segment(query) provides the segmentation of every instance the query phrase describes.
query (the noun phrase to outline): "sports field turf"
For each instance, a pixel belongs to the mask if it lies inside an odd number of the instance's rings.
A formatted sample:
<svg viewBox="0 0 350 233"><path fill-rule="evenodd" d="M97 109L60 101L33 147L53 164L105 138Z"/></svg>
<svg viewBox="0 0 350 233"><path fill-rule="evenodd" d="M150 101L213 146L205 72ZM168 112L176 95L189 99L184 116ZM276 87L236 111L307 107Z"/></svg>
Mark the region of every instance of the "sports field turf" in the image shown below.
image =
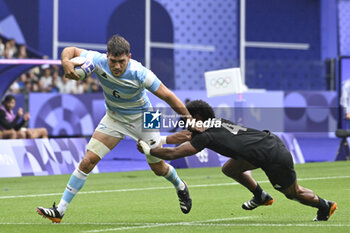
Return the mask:
<svg viewBox="0 0 350 233"><path fill-rule="evenodd" d="M193 207L191 212L185 216L180 210L176 194L172 186L165 179L154 176L151 171L124 172L118 173L90 174L86 184L79 194L74 199L60 224L53 224L36 213L36 206L50 207L54 201L58 202L65 187L70 175L38 177L6 178L0 178L0 233L37 233L41 232L50 233L79 232L83 233L94 232L257 232L350 232L350 161L327 163L313 163L296 165L296 171L300 184L315 191L319 196L338 202L338 209L328 222L312 222L317 210L287 199L269 184L266 177L261 170L253 171L253 176L260 182L261 186L273 196L276 202L271 206L258 208L252 211L246 211L241 208L241 204L252 197L251 193L222 174L220 168L178 169L178 173L189 185L191 196L193 200Z"/></svg>

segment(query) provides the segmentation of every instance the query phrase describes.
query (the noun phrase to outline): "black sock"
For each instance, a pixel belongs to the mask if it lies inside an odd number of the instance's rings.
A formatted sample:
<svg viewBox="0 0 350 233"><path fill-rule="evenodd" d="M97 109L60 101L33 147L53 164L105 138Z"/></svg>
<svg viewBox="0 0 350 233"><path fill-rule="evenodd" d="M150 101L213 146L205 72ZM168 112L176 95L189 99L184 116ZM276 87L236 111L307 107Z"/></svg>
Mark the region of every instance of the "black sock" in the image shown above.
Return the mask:
<svg viewBox="0 0 350 233"><path fill-rule="evenodd" d="M319 198L319 202L316 207L320 209L325 209L329 208L328 203L323 199L319 197L317 198Z"/></svg>
<svg viewBox="0 0 350 233"><path fill-rule="evenodd" d="M262 200L265 196L265 193L262 189L258 183L256 189L251 192L254 194L254 198L255 196L258 200Z"/></svg>

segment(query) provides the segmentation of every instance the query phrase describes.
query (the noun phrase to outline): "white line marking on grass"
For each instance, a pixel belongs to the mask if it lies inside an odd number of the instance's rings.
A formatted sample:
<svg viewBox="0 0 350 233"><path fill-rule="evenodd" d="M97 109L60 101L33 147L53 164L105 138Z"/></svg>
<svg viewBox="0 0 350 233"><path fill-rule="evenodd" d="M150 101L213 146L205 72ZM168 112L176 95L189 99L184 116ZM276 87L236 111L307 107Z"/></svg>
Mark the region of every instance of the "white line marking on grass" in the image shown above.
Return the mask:
<svg viewBox="0 0 350 233"><path fill-rule="evenodd" d="M189 224L185 224L185 225L198 226L215 226L234 227L245 227L249 226L258 227L350 227L350 224L320 224L316 223L312 224L287 224L289 223L283 224L273 224L265 223L267 224L261 223L250 223L244 224L240 223L234 224L236 223L228 224L208 223L193 223Z"/></svg>
<svg viewBox="0 0 350 233"><path fill-rule="evenodd" d="M237 220L253 218L253 216L249 216L245 217L235 217L231 218L215 219L204 220L187 222L183 222L165 223L144 223L144 225L140 226L128 227L112 228L104 229L100 229L85 231L82 232L84 233L105 232L110 231L115 231L132 230L137 229L150 228L168 226L184 225L199 224L203 222L215 222L222 221Z"/></svg>
<svg viewBox="0 0 350 233"><path fill-rule="evenodd" d="M106 223L94 223L89 222L85 223L61 223L58 225L98 225L96 226L103 225L127 225L134 226L143 225L146 223L130 223L124 222ZM34 223L18 222L19 223L13 222L9 222L7 223L0 223L0 225L53 225L53 223L37 223L39 222Z"/></svg>
<svg viewBox="0 0 350 233"><path fill-rule="evenodd" d="M169 189L173 189L172 185L166 187L159 187L141 188L123 189L109 190L87 191L83 191L79 192L79 195L84 194L94 194L105 193L124 192L139 191L156 190ZM24 195L4 196L0 196L0 199L7 199L20 198L41 197L51 196L62 195L62 193L51 193L47 194L40 194ZM335 179L339 179L350 178L350 176L336 176L332 177L329 177L299 178L296 180L301 181L320 180ZM210 184L194 185L190 185L189 188L210 187L225 186L240 185L239 183L223 183L219 184ZM263 181L257 181L260 183L269 183L268 179Z"/></svg>
<svg viewBox="0 0 350 233"><path fill-rule="evenodd" d="M152 222L147 222L149 223L141 222L136 222L132 223L128 222L119 222L99 223L88 222L84 223L81 222L77 223L69 223L63 222L65 223L60 223L60 225L105 225L124 225L137 226L142 225L142 226L146 224L147 225L153 225L158 224L160 223ZM0 222L0 225L52 225L52 223L42 223L34 222L36 223L24 222L10 222L4 223L6 222ZM241 217L229 218L215 219L205 221L208 222L227 221L231 220L236 219L244 219L253 218L249 216L246 217ZM199 222L203 222L201 221L195 221L192 223Z"/></svg>
<svg viewBox="0 0 350 233"><path fill-rule="evenodd" d="M186 222L168 223L146 223L141 226L134 226L115 228L100 229L84 231L81 233L96 233L100 232L119 231L131 230L149 228L175 226L181 225L182 226L203 226L214 227L212 226L219 227L350 227L350 224L319 224L315 222L314 224L291 224L285 223L287 224L259 223L228 223L230 224L225 223L219 224L221 223L211 223L213 222L224 221L235 220L239 220L253 218L253 216L249 216L247 217L240 217L221 219L216 219L197 221Z"/></svg>

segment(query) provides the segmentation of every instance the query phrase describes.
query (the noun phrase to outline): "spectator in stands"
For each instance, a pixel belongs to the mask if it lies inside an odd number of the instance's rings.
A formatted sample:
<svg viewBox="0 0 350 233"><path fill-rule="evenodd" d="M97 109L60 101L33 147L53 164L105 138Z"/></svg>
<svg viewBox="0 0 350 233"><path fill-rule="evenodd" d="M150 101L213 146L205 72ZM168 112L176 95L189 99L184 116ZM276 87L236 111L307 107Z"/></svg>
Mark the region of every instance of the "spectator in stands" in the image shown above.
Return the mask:
<svg viewBox="0 0 350 233"><path fill-rule="evenodd" d="M9 42L8 40L5 46L5 57L9 59L13 58L14 56L17 52L18 51L15 40L14 39L10 39Z"/></svg>
<svg viewBox="0 0 350 233"><path fill-rule="evenodd" d="M62 82L59 87L60 93L63 93L68 94L72 93L72 86L74 85L73 80L68 79L64 77L62 78Z"/></svg>
<svg viewBox="0 0 350 233"><path fill-rule="evenodd" d="M4 100L2 105L0 107L0 130L16 130L16 138L47 138L48 136L47 130L44 128L40 128L28 129L23 127L26 122L30 119L30 113L24 113L22 108L18 108L16 115L13 111L15 107L16 103L15 97L12 95L7 95Z"/></svg>
<svg viewBox="0 0 350 233"><path fill-rule="evenodd" d="M54 93L58 93L60 92L58 83L58 79L57 78L53 78L52 85L51 84L49 92Z"/></svg>
<svg viewBox="0 0 350 233"><path fill-rule="evenodd" d="M40 92L39 86L38 82L33 82L32 85L31 92Z"/></svg>
<svg viewBox="0 0 350 233"><path fill-rule="evenodd" d="M49 85L49 86L45 86L45 83L43 79L41 79L36 83L38 84L38 88L39 88L38 92L45 93L49 91L50 91L50 87L52 85L52 81Z"/></svg>
<svg viewBox="0 0 350 233"><path fill-rule="evenodd" d="M87 77L84 81L84 92L86 93L90 93L92 92L92 88L93 78L91 77Z"/></svg>
<svg viewBox="0 0 350 233"><path fill-rule="evenodd" d="M17 83L16 81L12 83L9 89L9 93L15 94L20 93L20 87L18 83L18 81Z"/></svg>
<svg viewBox="0 0 350 233"><path fill-rule="evenodd" d="M25 87L27 80L27 76L24 72L23 75L22 73L18 79L17 77L17 80L13 82L9 89L9 92L13 94L21 93L25 93Z"/></svg>
<svg viewBox="0 0 350 233"><path fill-rule="evenodd" d="M52 65L52 73L58 72L57 73L57 75L61 78L64 74L62 69L61 66L57 65Z"/></svg>
<svg viewBox="0 0 350 233"><path fill-rule="evenodd" d="M28 81L25 83L25 87L24 92L26 94L30 94L28 93L32 92L32 82Z"/></svg>
<svg viewBox="0 0 350 233"><path fill-rule="evenodd" d="M75 94L82 94L84 93L84 89L83 84L81 80L77 80L79 81L74 82L72 86L72 93Z"/></svg>
<svg viewBox="0 0 350 233"><path fill-rule="evenodd" d="M55 80L56 80L57 84L58 84L62 83L62 79L60 75L59 76L59 71L58 71L55 69L53 69L52 72L52 79Z"/></svg>
<svg viewBox="0 0 350 233"><path fill-rule="evenodd" d="M3 130L15 130L16 132L16 138L26 138L25 131L20 129L24 126L24 125L29 119L29 114L25 114L24 115L22 107L17 110L17 114L14 114L13 110L15 106L15 98L13 95L9 95L5 97L5 98L2 105L0 107L0 129ZM23 119L20 121L21 117Z"/></svg>
<svg viewBox="0 0 350 233"><path fill-rule="evenodd" d="M40 83L39 86L42 85L42 87L41 89L45 92L46 92L48 88L52 85L52 79L50 66L45 64L45 65L42 66L43 71L43 75L40 77L39 84L41 81L41 85Z"/></svg>
<svg viewBox="0 0 350 233"><path fill-rule="evenodd" d="M3 58L5 58L5 44L4 44L2 39L0 36L0 59Z"/></svg>
<svg viewBox="0 0 350 233"><path fill-rule="evenodd" d="M20 92L24 92L25 86L26 81L27 83L27 77L26 73L22 73L24 74L21 74L19 80L17 82L19 86Z"/></svg>
<svg viewBox="0 0 350 233"><path fill-rule="evenodd" d="M35 72L36 72L34 67L33 69L31 69L28 73L28 81L33 82L37 82L39 79Z"/></svg>
<svg viewBox="0 0 350 233"><path fill-rule="evenodd" d="M21 46L20 44L18 51L15 55L16 58L23 59L28 58L27 52L26 49L26 45L22 44Z"/></svg>
<svg viewBox="0 0 350 233"><path fill-rule="evenodd" d="M91 88L92 92L101 92L102 90L101 91L100 86L97 79L93 79L93 81L91 85Z"/></svg>
<svg viewBox="0 0 350 233"><path fill-rule="evenodd" d="M21 74L19 78L10 86L9 91L10 94L25 93L35 92L44 93L48 92L55 93L77 94L97 92L101 92L101 89L99 85L98 80L91 77L89 77L82 81L74 82L70 80L63 78L59 75L59 66L54 66L44 65L40 67L43 68L43 74L40 79L38 77L36 73L38 69L36 68L31 69L28 73Z"/></svg>

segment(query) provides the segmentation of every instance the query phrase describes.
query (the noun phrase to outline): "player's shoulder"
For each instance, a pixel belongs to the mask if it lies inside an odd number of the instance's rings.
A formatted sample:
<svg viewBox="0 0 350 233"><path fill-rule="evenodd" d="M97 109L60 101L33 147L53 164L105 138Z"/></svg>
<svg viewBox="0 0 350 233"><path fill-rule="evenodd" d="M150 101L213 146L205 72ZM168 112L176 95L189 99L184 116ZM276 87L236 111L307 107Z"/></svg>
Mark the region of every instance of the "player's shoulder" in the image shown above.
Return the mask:
<svg viewBox="0 0 350 233"><path fill-rule="evenodd" d="M212 129L208 129L202 132L197 131L193 131L191 135L191 139L198 137L200 138L204 137L208 137L208 135L210 135L212 131L210 130Z"/></svg>
<svg viewBox="0 0 350 233"><path fill-rule="evenodd" d="M128 72L129 73L133 76L140 80L145 78L145 77L147 73L147 68L145 67L139 62L133 59L130 59L129 63Z"/></svg>
<svg viewBox="0 0 350 233"><path fill-rule="evenodd" d="M130 62L129 70L133 72L141 72L147 69L139 62L133 59L130 59L129 63Z"/></svg>
<svg viewBox="0 0 350 233"><path fill-rule="evenodd" d="M95 62L105 62L107 61L107 57L105 53L101 53L97 51L91 50L84 50L80 55L80 56L85 57L90 60L91 60Z"/></svg>

